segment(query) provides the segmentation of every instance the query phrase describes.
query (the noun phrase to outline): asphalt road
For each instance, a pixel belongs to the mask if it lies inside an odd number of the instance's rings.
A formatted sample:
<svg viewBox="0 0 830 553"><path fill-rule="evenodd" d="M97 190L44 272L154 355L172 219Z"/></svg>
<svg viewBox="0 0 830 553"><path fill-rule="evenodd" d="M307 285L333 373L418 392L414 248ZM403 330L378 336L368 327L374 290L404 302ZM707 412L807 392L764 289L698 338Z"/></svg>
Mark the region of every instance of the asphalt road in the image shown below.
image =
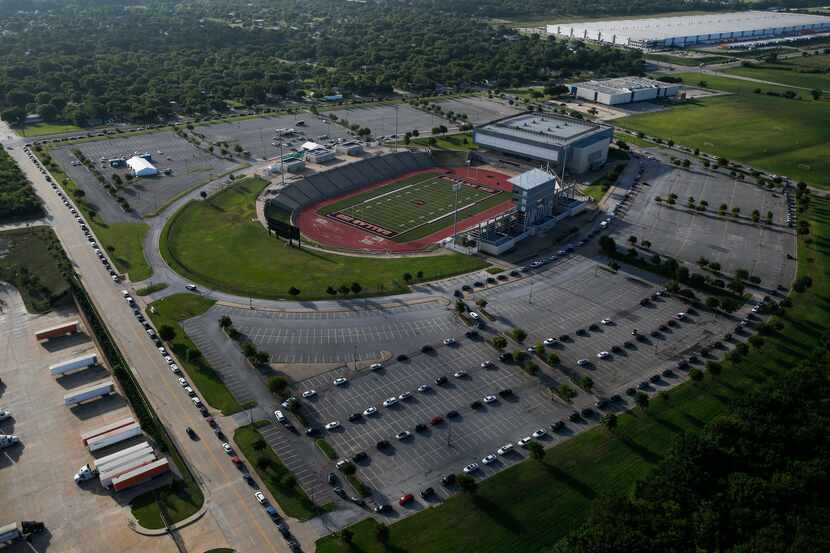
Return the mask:
<svg viewBox="0 0 830 553"><path fill-rule="evenodd" d="M216 441L212 439L192 441L185 432L185 427L190 426L201 436L212 436L212 431L173 377L168 367L122 297L119 286L114 285L108 274L87 243L78 225L38 170L19 147L22 140L13 138L10 142L15 147L10 152L34 186L53 218L53 226L77 272L81 275L86 288L113 337L131 366L138 381L200 481L208 503L208 512L196 522L179 532L188 550L202 550L212 547L230 546L240 551L289 551L287 546L264 511L254 500L252 492ZM6 141L11 134L7 128L0 128L0 135ZM314 536L307 536L305 545L309 545Z"/></svg>

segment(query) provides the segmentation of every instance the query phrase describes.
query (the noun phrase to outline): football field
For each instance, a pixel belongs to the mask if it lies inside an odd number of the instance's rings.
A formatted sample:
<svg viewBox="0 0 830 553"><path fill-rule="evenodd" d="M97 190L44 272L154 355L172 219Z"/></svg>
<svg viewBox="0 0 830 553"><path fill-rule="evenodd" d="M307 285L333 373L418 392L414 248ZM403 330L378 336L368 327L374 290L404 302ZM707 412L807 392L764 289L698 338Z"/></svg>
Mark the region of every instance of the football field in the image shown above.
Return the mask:
<svg viewBox="0 0 830 553"><path fill-rule="evenodd" d="M404 242L421 238L452 224L456 214L459 221L492 207L508 199L506 192L497 188L470 181L457 176L432 173L425 173L416 175L375 188L339 201L322 208L319 213L337 221L398 242Z"/></svg>

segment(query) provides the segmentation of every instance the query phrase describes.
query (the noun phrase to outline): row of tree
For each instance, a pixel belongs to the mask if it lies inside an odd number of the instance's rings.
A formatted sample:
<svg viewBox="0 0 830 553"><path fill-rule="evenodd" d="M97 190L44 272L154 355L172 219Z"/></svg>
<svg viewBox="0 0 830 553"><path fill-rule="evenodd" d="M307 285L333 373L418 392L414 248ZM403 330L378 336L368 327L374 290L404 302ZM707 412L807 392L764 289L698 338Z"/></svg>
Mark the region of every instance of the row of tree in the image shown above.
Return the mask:
<svg viewBox="0 0 830 553"><path fill-rule="evenodd" d="M5 151L0 149L0 222L21 218L37 217L43 214L42 205L40 200L32 189L31 184L15 162Z"/></svg>

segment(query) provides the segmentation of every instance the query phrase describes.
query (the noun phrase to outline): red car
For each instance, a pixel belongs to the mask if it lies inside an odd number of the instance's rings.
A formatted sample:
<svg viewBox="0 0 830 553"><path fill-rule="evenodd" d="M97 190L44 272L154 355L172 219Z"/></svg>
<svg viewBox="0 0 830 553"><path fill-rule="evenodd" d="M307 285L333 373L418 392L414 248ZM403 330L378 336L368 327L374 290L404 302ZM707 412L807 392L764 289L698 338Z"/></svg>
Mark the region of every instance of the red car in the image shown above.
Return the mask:
<svg viewBox="0 0 830 553"><path fill-rule="evenodd" d="M408 494L404 495L400 498L399 503L400 506L404 506L408 503L414 500L414 496L411 494Z"/></svg>
<svg viewBox="0 0 830 553"><path fill-rule="evenodd" d="M439 425L444 422L444 418L440 416L436 416L431 419L431 423L429 423L433 426Z"/></svg>
<svg viewBox="0 0 830 553"><path fill-rule="evenodd" d="M239 468L243 468L243 461L237 456L232 456L230 460L233 463Z"/></svg>

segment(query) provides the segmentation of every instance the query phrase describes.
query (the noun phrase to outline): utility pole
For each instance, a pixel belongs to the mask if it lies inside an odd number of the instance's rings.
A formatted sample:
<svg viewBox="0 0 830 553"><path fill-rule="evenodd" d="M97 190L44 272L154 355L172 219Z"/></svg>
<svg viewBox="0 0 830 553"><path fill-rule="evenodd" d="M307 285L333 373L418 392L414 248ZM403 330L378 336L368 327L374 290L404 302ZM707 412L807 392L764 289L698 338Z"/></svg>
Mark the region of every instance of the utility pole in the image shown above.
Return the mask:
<svg viewBox="0 0 830 553"><path fill-rule="evenodd" d="M398 148L398 119L399 105L395 104L394 108L395 114L395 122L394 151L397 152Z"/></svg>
<svg viewBox="0 0 830 553"><path fill-rule="evenodd" d="M457 247L457 230L458 208L458 201L459 193L461 186L459 183L455 182L453 186L455 194L454 201L453 227L453 245Z"/></svg>

